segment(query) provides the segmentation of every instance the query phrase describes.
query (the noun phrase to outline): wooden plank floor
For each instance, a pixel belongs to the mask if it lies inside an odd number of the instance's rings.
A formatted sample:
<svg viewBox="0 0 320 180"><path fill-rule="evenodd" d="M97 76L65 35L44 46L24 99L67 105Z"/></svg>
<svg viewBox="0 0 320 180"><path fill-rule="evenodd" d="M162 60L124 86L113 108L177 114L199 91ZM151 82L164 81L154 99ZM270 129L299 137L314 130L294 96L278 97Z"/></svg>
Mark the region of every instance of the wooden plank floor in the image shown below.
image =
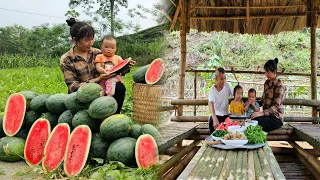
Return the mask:
<svg viewBox="0 0 320 180"><path fill-rule="evenodd" d="M308 169L305 167L297 157L291 156L275 155L277 161L283 173L288 180L290 179L294 180L297 179L303 179L307 180L308 179L312 180L315 179Z"/></svg>
<svg viewBox="0 0 320 180"><path fill-rule="evenodd" d="M294 130L299 137L304 140L311 144L314 148L320 150L320 124L312 124L294 123L290 123L290 127L291 125L294 129Z"/></svg>
<svg viewBox="0 0 320 180"><path fill-rule="evenodd" d="M159 126L159 132L161 133L162 137L158 146L159 152L160 153L162 153L171 147L180 142L191 135L196 132L195 127L200 124L196 123L191 123L181 122L183 123L175 122L169 122Z"/></svg>

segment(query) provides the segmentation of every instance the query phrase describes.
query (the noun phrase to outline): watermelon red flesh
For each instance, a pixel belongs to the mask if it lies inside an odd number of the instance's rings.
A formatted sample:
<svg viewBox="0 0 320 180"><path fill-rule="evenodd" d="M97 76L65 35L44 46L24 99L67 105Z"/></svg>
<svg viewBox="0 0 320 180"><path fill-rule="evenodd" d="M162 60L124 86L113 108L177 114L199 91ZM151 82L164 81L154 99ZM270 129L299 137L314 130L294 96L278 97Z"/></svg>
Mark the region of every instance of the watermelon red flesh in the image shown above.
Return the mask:
<svg viewBox="0 0 320 180"><path fill-rule="evenodd" d="M132 58L128 58L126 59L120 63L119 63L109 70L110 74L114 73L118 74L118 72L121 73L121 71L125 70L122 68L126 68L126 66L130 63L131 59Z"/></svg>
<svg viewBox="0 0 320 180"><path fill-rule="evenodd" d="M18 133L23 123L24 116L26 111L26 101L25 97L22 94L16 93L14 94L13 94L8 98L4 114L3 123L3 129L6 135L9 136L13 136L17 133Z"/></svg>
<svg viewBox="0 0 320 180"><path fill-rule="evenodd" d="M164 64L162 59L160 58L156 59L150 64L150 65L145 75L145 80L147 84L154 84L158 82L161 78L164 72Z"/></svg>
<svg viewBox="0 0 320 180"><path fill-rule="evenodd" d="M224 130L224 123L220 123L218 127L217 126L216 130Z"/></svg>
<svg viewBox="0 0 320 180"><path fill-rule="evenodd" d="M136 161L139 168L149 168L149 167L157 162L158 162L158 148L155 140L152 136L148 134L144 134L139 137L136 143L135 152Z"/></svg>
<svg viewBox="0 0 320 180"><path fill-rule="evenodd" d="M64 160L64 170L67 175L67 176L72 177L78 175L82 170L86 162L89 153L91 142L92 135L89 126L85 125L80 125L75 128L72 132L68 142Z"/></svg>
<svg viewBox="0 0 320 180"><path fill-rule="evenodd" d="M61 123L56 126L53 130L46 144L44 151L44 158L42 164L43 169L47 172L51 172L55 170L61 163L63 160L65 153L70 133L70 128L68 124L66 123Z"/></svg>
<svg viewBox="0 0 320 180"><path fill-rule="evenodd" d="M45 119L39 119L35 121L35 122L30 129L30 130L27 137L24 151L24 155L26 159L27 164L31 166L39 164L42 160L45 146L47 141L50 134L50 130L51 130L49 121Z"/></svg>

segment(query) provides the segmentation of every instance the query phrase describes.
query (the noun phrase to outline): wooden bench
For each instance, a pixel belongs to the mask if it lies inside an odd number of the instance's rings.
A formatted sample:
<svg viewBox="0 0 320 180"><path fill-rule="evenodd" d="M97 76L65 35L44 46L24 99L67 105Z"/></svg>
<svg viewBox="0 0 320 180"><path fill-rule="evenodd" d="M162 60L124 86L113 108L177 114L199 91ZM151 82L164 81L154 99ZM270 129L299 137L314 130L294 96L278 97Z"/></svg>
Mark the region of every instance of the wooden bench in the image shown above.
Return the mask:
<svg viewBox="0 0 320 180"><path fill-rule="evenodd" d="M286 179L281 170L272 152L272 151L268 145L262 148L251 150L222 150L208 146L209 145L204 144L199 150L184 170L177 179L179 180L194 179L260 179Z"/></svg>
<svg viewBox="0 0 320 180"><path fill-rule="evenodd" d="M306 141L312 145L315 148L319 150L320 150L320 124L303 124L299 123L293 124L293 123L289 125L294 128L295 133L302 139Z"/></svg>
<svg viewBox="0 0 320 180"><path fill-rule="evenodd" d="M171 147L172 147L176 144L187 138L196 132L195 127L200 124L196 123L185 123L173 122L169 122L159 126L159 132L161 133L162 137L162 138L158 146L159 153L163 153L164 152Z"/></svg>

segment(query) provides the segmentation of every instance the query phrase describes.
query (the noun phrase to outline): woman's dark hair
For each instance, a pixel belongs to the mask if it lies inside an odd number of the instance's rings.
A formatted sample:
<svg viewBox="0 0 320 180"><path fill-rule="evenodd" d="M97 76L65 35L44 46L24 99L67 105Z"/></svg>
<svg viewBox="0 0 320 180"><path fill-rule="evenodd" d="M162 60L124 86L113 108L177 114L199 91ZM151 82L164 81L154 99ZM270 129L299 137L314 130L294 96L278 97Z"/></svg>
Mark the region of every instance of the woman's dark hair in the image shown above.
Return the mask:
<svg viewBox="0 0 320 180"><path fill-rule="evenodd" d="M268 72L276 72L277 70L278 58L275 58L273 61L272 59L267 61L264 66L264 70Z"/></svg>
<svg viewBox="0 0 320 180"><path fill-rule="evenodd" d="M67 23L70 27L70 34L73 39L73 37L78 41L79 41L84 38L88 37L89 38L94 37L94 30L92 26L85 22L78 22L73 18L69 18L71 19L66 20Z"/></svg>
<svg viewBox="0 0 320 180"><path fill-rule="evenodd" d="M233 95L235 96L235 94L238 89L242 89L243 91L243 89L239 84L235 86L234 89Z"/></svg>

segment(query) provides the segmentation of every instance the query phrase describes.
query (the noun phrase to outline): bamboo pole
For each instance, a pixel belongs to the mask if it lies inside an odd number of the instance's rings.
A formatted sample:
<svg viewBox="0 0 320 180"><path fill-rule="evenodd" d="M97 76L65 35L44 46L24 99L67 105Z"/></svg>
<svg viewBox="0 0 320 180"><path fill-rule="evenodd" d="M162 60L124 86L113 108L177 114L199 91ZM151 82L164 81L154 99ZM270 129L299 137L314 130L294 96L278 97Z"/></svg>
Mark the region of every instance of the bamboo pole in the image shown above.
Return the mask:
<svg viewBox="0 0 320 180"><path fill-rule="evenodd" d="M176 178L182 171L190 161L197 152L198 151L200 147L195 147L192 151L187 154L179 163L178 165L172 168L169 172L164 175L161 179L170 180L172 180Z"/></svg>
<svg viewBox="0 0 320 180"><path fill-rule="evenodd" d="M200 6L199 5L204 1L202 0L198 0L198 2L195 6L191 8L190 13L191 13L196 9Z"/></svg>
<svg viewBox="0 0 320 180"><path fill-rule="evenodd" d="M197 164L193 170L192 171L189 177L189 178L193 178L196 179L196 178L200 173L202 169L203 169L202 164L206 162L206 158L208 158L211 149L209 148L207 148L203 154L202 156L197 163Z"/></svg>
<svg viewBox="0 0 320 180"><path fill-rule="evenodd" d="M211 172L213 164L215 164L216 160L216 158L219 154L220 152L221 151L215 148L208 148L206 151L206 152L200 160L199 162L200 162L197 167L198 170L194 177L194 179L210 179Z"/></svg>
<svg viewBox="0 0 320 180"><path fill-rule="evenodd" d="M188 0L182 0L178 2L181 3L181 11L180 30L180 35L181 51L180 68L179 89L178 98L180 99L184 99L184 90L185 78L186 60L187 45L186 42L186 30L187 22L186 24L187 18L187 12ZM178 114L180 117L183 113L183 107L184 106L180 105L178 107Z"/></svg>
<svg viewBox="0 0 320 180"><path fill-rule="evenodd" d="M218 180L219 179L227 179L227 177L229 173L229 168L233 159L233 157L234 151L229 151L231 150L227 151L227 155L221 170L219 176Z"/></svg>
<svg viewBox="0 0 320 180"><path fill-rule="evenodd" d="M240 151L237 151L236 166L235 173L236 171L235 176L235 178L238 179L243 179L243 174L242 169L243 171L242 167L243 168L242 166L243 162L243 152L244 152L243 150L239 150Z"/></svg>
<svg viewBox="0 0 320 180"><path fill-rule="evenodd" d="M248 151L246 150L242 150L242 158L243 156L242 165L242 176L239 177L244 177L241 179L248 179Z"/></svg>
<svg viewBox="0 0 320 180"><path fill-rule="evenodd" d="M218 179L219 175L224 164L226 159L227 153L227 151L225 150L221 150L215 165L214 164L214 168L212 172L211 173L211 179Z"/></svg>
<svg viewBox="0 0 320 180"><path fill-rule="evenodd" d="M249 32L250 28L250 1L248 0L246 0L246 24L245 28L246 26L245 31L247 33L251 33Z"/></svg>
<svg viewBox="0 0 320 180"><path fill-rule="evenodd" d="M304 159L306 163L312 167L313 171L311 171L314 176L316 177L320 177L320 162L313 156L307 152L297 144L294 142L289 142L291 146L295 149L296 153L299 155Z"/></svg>
<svg viewBox="0 0 320 180"><path fill-rule="evenodd" d="M175 15L174 13L173 19L170 26L170 30L173 30L176 22L178 18L179 12L180 14L181 6L181 2L180 1L182 0L179 0L178 5L177 9L176 7Z"/></svg>
<svg viewBox="0 0 320 180"><path fill-rule="evenodd" d="M248 179L251 180L255 180L255 174L254 161L253 150L249 150L248 153L248 172L247 176L248 174Z"/></svg>
<svg viewBox="0 0 320 180"><path fill-rule="evenodd" d="M252 6L248 8L251 9L276 9L293 8L304 8L307 6L303 5L290 5L288 6ZM241 6L198 6L193 9L215 9L219 10L224 9L247 9L247 7Z"/></svg>
<svg viewBox="0 0 320 180"><path fill-rule="evenodd" d="M263 170L262 173L265 179L272 180L274 179L271 171L270 165L268 161L265 153L262 148L259 148L258 150L258 154L262 170Z"/></svg>
<svg viewBox="0 0 320 180"><path fill-rule="evenodd" d="M197 72L194 72L194 99L197 99ZM196 116L196 107L198 106L194 105L194 116Z"/></svg>
<svg viewBox="0 0 320 180"><path fill-rule="evenodd" d="M207 149L208 147L208 145L204 144L198 151L191 160L190 162L182 173L181 173L177 179L178 180L184 180L188 178L191 172L193 172L194 169L196 165L203 155Z"/></svg>
<svg viewBox="0 0 320 180"><path fill-rule="evenodd" d="M320 107L320 101L307 99L301 99L288 98L284 99L284 105L294 105L307 106L316 107ZM171 105L208 105L208 100L206 99L200 99L202 100L196 99L172 99L171 101ZM246 101L246 98L243 98L244 101ZM229 99L229 100L230 101L232 98Z"/></svg>
<svg viewBox="0 0 320 180"><path fill-rule="evenodd" d="M316 34L317 24L318 18L316 13L317 11L316 6L317 4L315 3L319 0L312 0L310 1L311 5L311 11L312 9L311 15L311 76L310 80L311 84L311 97L313 100L317 100L317 60L316 41ZM315 106L312 110L312 116L315 117L317 116L317 112Z"/></svg>
<svg viewBox="0 0 320 180"><path fill-rule="evenodd" d="M254 163L255 175L256 179L264 179L262 171L261 162L259 160L258 154L256 150L254 150L253 153Z"/></svg>
<svg viewBox="0 0 320 180"><path fill-rule="evenodd" d="M171 119L171 121L178 122L208 122L208 116L172 116ZM320 117L284 117L284 122L314 122L312 121L320 122Z"/></svg>
<svg viewBox="0 0 320 180"><path fill-rule="evenodd" d="M238 155L237 151L232 151L232 156L230 162L230 166L228 168L227 176L226 176L228 180L231 179L235 179L236 173L236 169L237 161L236 163L237 157L237 153Z"/></svg>
<svg viewBox="0 0 320 180"><path fill-rule="evenodd" d="M305 13L301 14L287 14L269 15L253 15L249 17L252 19L258 19L275 18L291 18L302 17L306 17L307 14ZM233 20L237 19L240 20L240 19L245 20L246 18L246 16L232 16L228 17L210 16L191 16L190 19L207 20Z"/></svg>
<svg viewBox="0 0 320 180"><path fill-rule="evenodd" d="M278 164L276 159L269 145L267 145L263 147L263 149L266 154L267 158L268 158L271 170L275 178L275 179L280 180L284 180L286 179L281 170L279 164Z"/></svg>
<svg viewBox="0 0 320 180"><path fill-rule="evenodd" d="M287 148L283 147L271 147L273 153L276 154L282 155L295 154L295 153L294 149L290 147L291 148L287 147L289 148L285 147ZM310 154L311 154L316 157L320 157L320 150L314 149L305 149L305 151L309 153Z"/></svg>
<svg viewBox="0 0 320 180"><path fill-rule="evenodd" d="M163 164L161 166L158 172L160 176L161 176L176 164L180 162L181 158L184 156L197 146L197 144L201 141L194 141L193 143L188 146L183 150L179 153L174 156Z"/></svg>
<svg viewBox="0 0 320 180"><path fill-rule="evenodd" d="M234 73L251 74L265 74L265 71L251 70L236 70L226 69L225 71L226 73L230 73L234 72ZM277 75L284 75L301 76L306 76L310 77L311 74L310 73L294 72L277 72ZM215 71L215 69L197 69L187 69L186 72L209 73L214 73ZM317 76L320 76L320 73L318 73Z"/></svg>

